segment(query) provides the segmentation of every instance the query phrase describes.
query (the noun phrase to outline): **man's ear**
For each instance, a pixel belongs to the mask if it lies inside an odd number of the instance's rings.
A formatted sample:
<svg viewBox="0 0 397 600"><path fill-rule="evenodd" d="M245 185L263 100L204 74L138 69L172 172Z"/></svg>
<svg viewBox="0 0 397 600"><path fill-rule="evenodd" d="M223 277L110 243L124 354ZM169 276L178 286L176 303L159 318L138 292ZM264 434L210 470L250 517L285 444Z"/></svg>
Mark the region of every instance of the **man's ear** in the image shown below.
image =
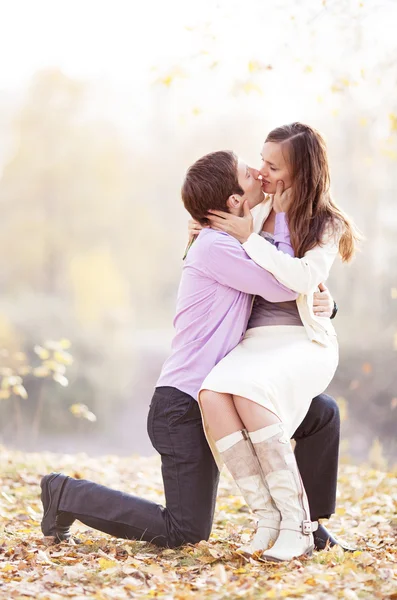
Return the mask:
<svg viewBox="0 0 397 600"><path fill-rule="evenodd" d="M230 195L226 203L229 210L232 209L240 208L243 204L243 200L241 196L237 194Z"/></svg>

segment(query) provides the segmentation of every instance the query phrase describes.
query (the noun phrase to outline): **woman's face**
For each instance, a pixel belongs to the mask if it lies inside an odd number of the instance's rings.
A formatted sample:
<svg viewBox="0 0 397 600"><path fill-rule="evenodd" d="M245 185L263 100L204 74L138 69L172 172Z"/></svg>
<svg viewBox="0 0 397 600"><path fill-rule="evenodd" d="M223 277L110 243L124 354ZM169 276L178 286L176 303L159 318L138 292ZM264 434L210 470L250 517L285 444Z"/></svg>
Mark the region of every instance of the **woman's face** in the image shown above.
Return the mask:
<svg viewBox="0 0 397 600"><path fill-rule="evenodd" d="M287 157L286 146L283 153L282 144L274 142L265 142L261 154L261 166L259 170L262 177L262 189L265 194L274 194L276 191L276 187L277 181L282 180L284 183L284 190L292 186L292 176L289 165L287 161Z"/></svg>

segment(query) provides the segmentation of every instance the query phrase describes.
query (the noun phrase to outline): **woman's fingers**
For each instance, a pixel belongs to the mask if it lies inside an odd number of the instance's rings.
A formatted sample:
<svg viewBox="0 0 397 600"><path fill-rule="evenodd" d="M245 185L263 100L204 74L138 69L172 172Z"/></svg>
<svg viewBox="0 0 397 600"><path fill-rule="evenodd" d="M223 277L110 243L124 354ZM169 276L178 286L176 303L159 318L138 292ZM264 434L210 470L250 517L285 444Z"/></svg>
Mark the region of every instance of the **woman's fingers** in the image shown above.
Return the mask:
<svg viewBox="0 0 397 600"><path fill-rule="evenodd" d="M226 225L227 221L221 217L213 216L210 214L208 214L207 217L211 225L217 224L220 225Z"/></svg>
<svg viewBox="0 0 397 600"><path fill-rule="evenodd" d="M212 210L208 212L208 215L213 215L226 219L229 217L230 217L230 213L229 213L222 211L214 210Z"/></svg>

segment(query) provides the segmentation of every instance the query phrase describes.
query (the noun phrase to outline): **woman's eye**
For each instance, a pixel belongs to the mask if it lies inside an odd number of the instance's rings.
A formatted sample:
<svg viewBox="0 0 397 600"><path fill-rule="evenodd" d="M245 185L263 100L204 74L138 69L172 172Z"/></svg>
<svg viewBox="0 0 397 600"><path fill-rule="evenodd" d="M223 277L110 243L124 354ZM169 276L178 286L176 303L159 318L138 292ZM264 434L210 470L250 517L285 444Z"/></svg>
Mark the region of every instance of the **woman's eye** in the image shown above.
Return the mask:
<svg viewBox="0 0 397 600"><path fill-rule="evenodd" d="M271 170L274 171L277 169L274 167L270 167Z"/></svg>

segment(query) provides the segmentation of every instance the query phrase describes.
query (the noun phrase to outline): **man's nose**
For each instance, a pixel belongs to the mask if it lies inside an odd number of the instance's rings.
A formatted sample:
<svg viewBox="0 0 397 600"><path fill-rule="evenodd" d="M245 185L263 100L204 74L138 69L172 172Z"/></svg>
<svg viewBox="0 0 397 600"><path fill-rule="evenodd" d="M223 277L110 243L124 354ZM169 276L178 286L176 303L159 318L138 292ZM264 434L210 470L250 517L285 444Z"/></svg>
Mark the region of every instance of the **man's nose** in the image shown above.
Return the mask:
<svg viewBox="0 0 397 600"><path fill-rule="evenodd" d="M252 168L251 169L252 175L253 175L255 179L262 179L262 177L260 171L256 169Z"/></svg>

